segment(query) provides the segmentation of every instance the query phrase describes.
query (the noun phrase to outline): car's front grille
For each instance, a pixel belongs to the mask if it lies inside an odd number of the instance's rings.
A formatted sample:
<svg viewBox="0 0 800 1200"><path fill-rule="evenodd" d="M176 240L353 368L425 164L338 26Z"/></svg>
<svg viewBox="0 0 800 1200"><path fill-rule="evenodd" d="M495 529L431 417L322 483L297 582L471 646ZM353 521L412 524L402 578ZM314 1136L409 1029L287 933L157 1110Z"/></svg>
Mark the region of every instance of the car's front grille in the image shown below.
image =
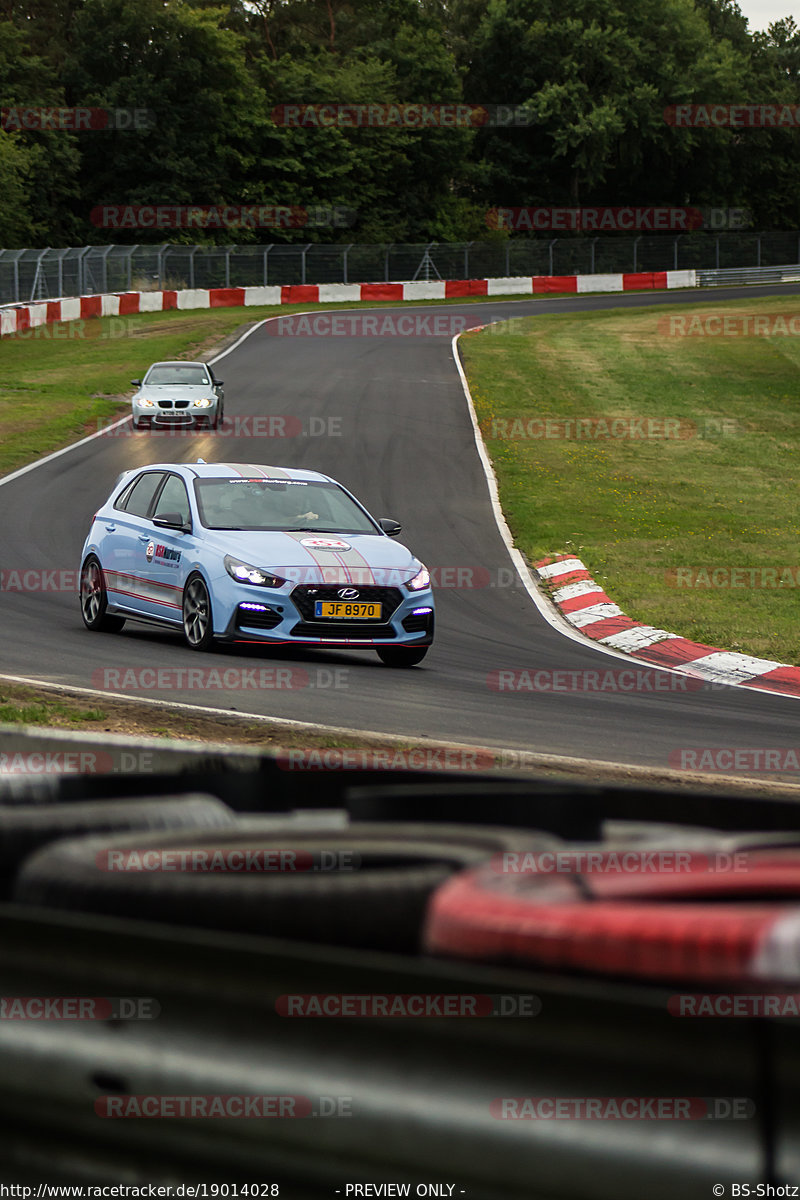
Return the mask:
<svg viewBox="0 0 800 1200"><path fill-rule="evenodd" d="M159 400L158 403L159 408L164 409L171 409L173 406L171 401L165 400Z"/></svg>
<svg viewBox="0 0 800 1200"><path fill-rule="evenodd" d="M291 598L306 623L340 625L345 623L325 621L315 618L315 603L319 601L339 601L344 600L363 602L379 603L383 606L379 622L386 622L394 613L402 601L402 594L399 588L366 585L353 588L357 596L342 597L338 594L346 585L298 585L292 591ZM368 622L360 621L358 625L363 628Z"/></svg>
<svg viewBox="0 0 800 1200"><path fill-rule="evenodd" d="M344 621L333 621L315 620L310 622L300 622L291 629L291 636L296 637L319 638L353 641L364 641L394 639L397 635L393 626L380 623L367 624Z"/></svg>
<svg viewBox="0 0 800 1200"><path fill-rule="evenodd" d="M174 402L175 408L180 409L184 409L189 407L190 402L185 400L178 400Z"/></svg>

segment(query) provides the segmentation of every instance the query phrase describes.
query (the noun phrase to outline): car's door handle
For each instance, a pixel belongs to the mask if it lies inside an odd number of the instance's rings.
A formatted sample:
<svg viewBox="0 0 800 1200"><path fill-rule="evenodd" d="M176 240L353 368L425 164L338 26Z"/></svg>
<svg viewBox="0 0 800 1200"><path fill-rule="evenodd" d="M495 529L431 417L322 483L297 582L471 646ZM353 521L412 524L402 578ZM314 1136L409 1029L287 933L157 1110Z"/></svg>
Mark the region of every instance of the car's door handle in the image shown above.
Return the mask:
<svg viewBox="0 0 800 1200"><path fill-rule="evenodd" d="M138 535L138 540L143 543L147 543L151 540L148 534Z"/></svg>
<svg viewBox="0 0 800 1200"><path fill-rule="evenodd" d="M107 531L111 532L115 531L116 527L116 525L112 523L113 524L106 524L105 527Z"/></svg>

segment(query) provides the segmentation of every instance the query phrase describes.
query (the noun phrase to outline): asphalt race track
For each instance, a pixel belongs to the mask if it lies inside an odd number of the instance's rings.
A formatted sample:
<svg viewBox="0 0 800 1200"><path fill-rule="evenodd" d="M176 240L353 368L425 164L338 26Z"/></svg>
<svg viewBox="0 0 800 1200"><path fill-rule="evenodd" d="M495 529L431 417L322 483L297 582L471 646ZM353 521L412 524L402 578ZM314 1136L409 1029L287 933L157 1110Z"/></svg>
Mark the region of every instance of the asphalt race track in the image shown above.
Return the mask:
<svg viewBox="0 0 800 1200"><path fill-rule="evenodd" d="M439 337L274 337L261 328L220 361L215 373L225 381L225 421L246 416L296 415L305 432L295 437L153 436L146 432L98 438L0 486L0 569L75 569L90 520L122 469L159 461L221 460L305 467L330 473L354 491L376 517L392 516L403 524L401 537L430 568L462 567L493 586L438 588L436 642L421 667L403 672L383 667L374 652L240 647L205 657L186 649L178 636L129 623L121 634L92 635L84 629L74 592L5 592L2 597L2 673L95 688L102 668L291 667L304 687L211 689L177 688L128 694L311 722L666 768L670 754L685 747L797 747L800 743L800 702L749 690L719 687L688 691L682 678L642 667L648 676L666 675L676 690L652 693L496 692L486 682L494 670L614 670L624 663L562 636L543 619L520 582L511 583L511 561L495 523L460 381L452 358L449 331ZM697 291L582 297L379 310L379 315L409 313L463 315L471 325L530 314L696 302L706 295ZM713 300L797 294L797 286L712 289Z"/></svg>

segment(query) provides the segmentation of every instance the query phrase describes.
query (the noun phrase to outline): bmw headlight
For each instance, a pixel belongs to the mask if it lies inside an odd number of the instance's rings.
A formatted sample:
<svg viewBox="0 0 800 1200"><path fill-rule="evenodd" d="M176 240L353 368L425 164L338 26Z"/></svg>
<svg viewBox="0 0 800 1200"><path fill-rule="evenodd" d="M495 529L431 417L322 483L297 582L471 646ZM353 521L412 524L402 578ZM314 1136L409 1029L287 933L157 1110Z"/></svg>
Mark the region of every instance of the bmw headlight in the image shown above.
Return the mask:
<svg viewBox="0 0 800 1200"><path fill-rule="evenodd" d="M211 406L215 401L210 398L201 398L193 401L193 406L200 408L207 408Z"/></svg>
<svg viewBox="0 0 800 1200"><path fill-rule="evenodd" d="M279 588L287 581L274 574L256 567L227 554L224 559L225 569L234 580L241 583L272 588Z"/></svg>
<svg viewBox="0 0 800 1200"><path fill-rule="evenodd" d="M430 587L430 575L426 567L422 566L419 572L410 580L406 581L405 585L409 590L418 591L426 589Z"/></svg>
<svg viewBox="0 0 800 1200"><path fill-rule="evenodd" d="M155 407L155 403L150 399L143 397L139 397L141 398L137 398L136 403L141 406L150 408Z"/></svg>

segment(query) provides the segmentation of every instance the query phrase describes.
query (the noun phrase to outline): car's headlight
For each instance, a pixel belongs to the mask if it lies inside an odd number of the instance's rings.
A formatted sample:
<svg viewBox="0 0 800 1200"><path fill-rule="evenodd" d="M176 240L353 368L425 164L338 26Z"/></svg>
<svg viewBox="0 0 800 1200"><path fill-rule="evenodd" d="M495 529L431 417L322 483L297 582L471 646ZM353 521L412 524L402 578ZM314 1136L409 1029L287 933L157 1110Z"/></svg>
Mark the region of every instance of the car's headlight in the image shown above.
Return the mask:
<svg viewBox="0 0 800 1200"><path fill-rule="evenodd" d="M419 572L410 580L404 584L410 590L417 591L426 589L430 587L430 575L426 567L422 566Z"/></svg>
<svg viewBox="0 0 800 1200"><path fill-rule="evenodd" d="M273 588L279 588L287 581L272 573L261 569L227 554L224 559L225 568L229 575L237 582Z"/></svg>
<svg viewBox="0 0 800 1200"><path fill-rule="evenodd" d="M215 402L214 399L208 398L201 398L193 401L193 406L200 408L208 408Z"/></svg>
<svg viewBox="0 0 800 1200"><path fill-rule="evenodd" d="M141 397L136 400L137 404L143 407L155 407L155 402L147 398Z"/></svg>

